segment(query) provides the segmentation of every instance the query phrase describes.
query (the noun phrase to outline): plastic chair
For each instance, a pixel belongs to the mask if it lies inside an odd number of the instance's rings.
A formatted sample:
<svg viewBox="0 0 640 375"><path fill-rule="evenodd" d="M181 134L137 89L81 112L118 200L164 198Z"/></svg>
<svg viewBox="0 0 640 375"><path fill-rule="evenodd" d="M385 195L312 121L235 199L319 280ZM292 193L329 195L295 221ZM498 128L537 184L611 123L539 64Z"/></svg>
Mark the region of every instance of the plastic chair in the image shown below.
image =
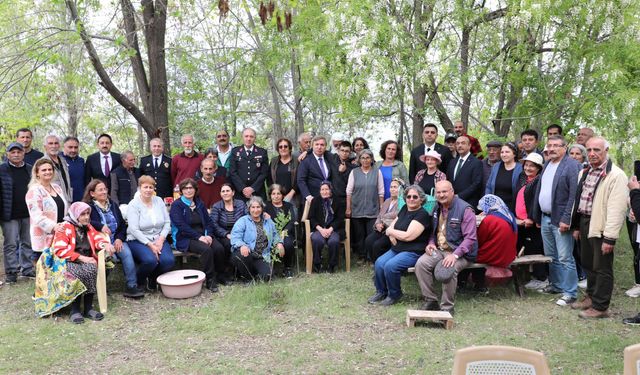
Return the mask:
<svg viewBox="0 0 640 375"><path fill-rule="evenodd" d="M305 228L305 234L306 242L305 244L306 274L312 274L313 252L311 240L311 231L310 222L308 218L310 207L310 201L306 201L303 213L301 220L304 224ZM351 253L350 238L350 219L346 218L345 221L345 240L341 241L341 245L344 247L346 272L350 272L350 257Z"/></svg>
<svg viewBox="0 0 640 375"><path fill-rule="evenodd" d="M640 344L636 344L626 347L624 350L624 375L640 375Z"/></svg>
<svg viewBox="0 0 640 375"><path fill-rule="evenodd" d="M452 374L457 375L467 374L482 375L498 374L505 375L540 375L551 374L544 354L539 352L516 347L504 346L478 346L461 349L455 352Z"/></svg>

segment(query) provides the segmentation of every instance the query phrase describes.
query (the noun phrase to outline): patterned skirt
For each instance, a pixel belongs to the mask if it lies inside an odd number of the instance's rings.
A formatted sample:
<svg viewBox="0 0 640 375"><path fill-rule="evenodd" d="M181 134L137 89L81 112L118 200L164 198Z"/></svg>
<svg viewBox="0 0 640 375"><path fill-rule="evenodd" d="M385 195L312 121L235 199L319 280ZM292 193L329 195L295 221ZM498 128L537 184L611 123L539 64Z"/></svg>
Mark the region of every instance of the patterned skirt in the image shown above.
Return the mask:
<svg viewBox="0 0 640 375"><path fill-rule="evenodd" d="M36 264L36 276L34 298L35 311L37 316L42 317L52 314L68 305L88 289L75 275L68 271L68 266L72 263L58 257L47 247L42 253ZM93 287L95 291L95 277L94 275Z"/></svg>
<svg viewBox="0 0 640 375"><path fill-rule="evenodd" d="M90 293L92 294L96 293L97 269L97 265L95 264L74 262L67 262L67 269L72 275L78 279L85 285L86 289L86 293Z"/></svg>

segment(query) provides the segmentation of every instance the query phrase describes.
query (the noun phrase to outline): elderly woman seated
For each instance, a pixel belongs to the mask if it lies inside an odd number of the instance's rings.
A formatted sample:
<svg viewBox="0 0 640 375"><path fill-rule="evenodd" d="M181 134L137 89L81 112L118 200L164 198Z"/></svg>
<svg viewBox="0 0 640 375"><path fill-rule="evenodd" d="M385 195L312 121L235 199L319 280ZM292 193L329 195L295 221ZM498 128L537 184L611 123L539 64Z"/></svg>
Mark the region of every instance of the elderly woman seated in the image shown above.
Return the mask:
<svg viewBox="0 0 640 375"><path fill-rule="evenodd" d="M313 272L320 272L322 269L322 250L326 244L329 251L328 270L330 273L334 272L338 262L338 252L340 241L345 239L346 235L344 228L345 222L345 208L340 199L333 199L332 187L329 182L323 182L320 187L320 194L312 200L309 212L309 218L311 230L311 238L313 253Z"/></svg>
<svg viewBox="0 0 640 375"><path fill-rule="evenodd" d="M96 292L97 271L97 252L104 249L111 255L114 251L113 247L105 236L90 225L90 206L83 202L77 202L72 204L63 224L63 230L56 232L51 249L46 249L43 256L38 260L36 286L34 297L36 312L39 316L46 316L71 303L71 309L70 322L77 324L83 323L85 318L97 321L104 319L103 314L93 309L93 299ZM81 311L82 296L84 296L84 315Z"/></svg>
<svg viewBox="0 0 640 375"><path fill-rule="evenodd" d="M242 217L234 224L231 233L232 261L240 274L245 280L251 280L257 278L264 281L270 280L272 267L271 263L272 247L276 248L278 256L283 256L285 251L282 241L274 223L270 218L265 218L263 214L264 210L264 202L260 197L252 196L247 203L249 214Z"/></svg>
<svg viewBox="0 0 640 375"><path fill-rule="evenodd" d="M397 217L385 231L392 244L391 248L375 261L375 277L374 281L376 293L368 299L369 303L387 306L394 304L402 297L401 282L401 275L407 268L415 266L418 259L425 251L431 232L431 217L422 206L425 201L425 192L417 185L411 185L406 189L405 194L406 205L402 207Z"/></svg>
<svg viewBox="0 0 640 375"><path fill-rule="evenodd" d="M402 180L398 178L394 178L391 182L389 187L390 197L384 201L382 205L374 226L374 230L365 240L365 248L367 252L367 258L374 262L385 252L392 246L390 239L384 232L397 216L398 212L398 198L400 190L404 184Z"/></svg>
<svg viewBox="0 0 640 375"><path fill-rule="evenodd" d="M205 285L212 292L218 292L218 282L224 285L229 282L221 276L224 271L222 266L225 262L225 251L223 247L214 237L213 224L204 204L197 196L198 185L195 180L188 178L179 183L179 188L182 196L171 204L170 215L172 223L176 249L182 252L188 252L199 254L200 269L205 273L206 279Z"/></svg>
<svg viewBox="0 0 640 375"><path fill-rule="evenodd" d="M278 218L278 214L282 213L286 219L288 216L288 221L284 222L282 230L285 234L281 236L285 251L283 258L284 268L283 276L290 279L293 275L292 267L295 251L293 238L294 234L294 222L296 221L295 212L292 204L284 200L285 196L283 187L278 184L273 184L269 187L268 191L271 201L266 204L265 211L274 222L279 220Z"/></svg>

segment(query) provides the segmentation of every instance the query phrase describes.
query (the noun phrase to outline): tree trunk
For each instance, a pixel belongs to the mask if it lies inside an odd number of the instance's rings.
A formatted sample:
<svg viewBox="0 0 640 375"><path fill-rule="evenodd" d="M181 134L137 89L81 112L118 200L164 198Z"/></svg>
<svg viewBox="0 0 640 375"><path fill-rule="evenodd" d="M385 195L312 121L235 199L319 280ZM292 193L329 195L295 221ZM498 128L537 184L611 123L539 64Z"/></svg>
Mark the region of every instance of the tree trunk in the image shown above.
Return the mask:
<svg viewBox="0 0 640 375"><path fill-rule="evenodd" d="M296 139L299 134L304 133L304 121L302 104L301 85L301 77L300 68L297 62L296 52L295 48L291 48L291 65L292 85L294 97L294 111L296 127L295 131Z"/></svg>
<svg viewBox="0 0 640 375"><path fill-rule="evenodd" d="M413 101L412 122L412 134L413 144L416 145L423 143L422 134L423 129L424 125L424 116L423 116L426 94L426 88L423 84L418 87L414 87L414 92L412 96Z"/></svg>

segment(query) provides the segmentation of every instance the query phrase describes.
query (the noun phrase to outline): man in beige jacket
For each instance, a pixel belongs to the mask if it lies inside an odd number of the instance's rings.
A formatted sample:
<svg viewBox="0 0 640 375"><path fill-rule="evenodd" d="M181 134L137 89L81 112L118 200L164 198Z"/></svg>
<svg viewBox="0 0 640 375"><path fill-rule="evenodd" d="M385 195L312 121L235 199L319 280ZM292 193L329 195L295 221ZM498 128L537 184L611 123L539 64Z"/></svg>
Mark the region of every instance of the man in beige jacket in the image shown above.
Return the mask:
<svg viewBox="0 0 640 375"><path fill-rule="evenodd" d="M582 310L578 316L587 319L604 318L610 316L609 308L613 287L613 250L621 229L624 224L628 208L628 195L627 178L624 172L612 163L608 157L609 143L602 137L593 137L588 140L586 144L589 166L580 173L572 221L575 238L580 240L580 246L582 265L587 275L587 287L585 297L580 301L572 304L572 308Z"/></svg>

